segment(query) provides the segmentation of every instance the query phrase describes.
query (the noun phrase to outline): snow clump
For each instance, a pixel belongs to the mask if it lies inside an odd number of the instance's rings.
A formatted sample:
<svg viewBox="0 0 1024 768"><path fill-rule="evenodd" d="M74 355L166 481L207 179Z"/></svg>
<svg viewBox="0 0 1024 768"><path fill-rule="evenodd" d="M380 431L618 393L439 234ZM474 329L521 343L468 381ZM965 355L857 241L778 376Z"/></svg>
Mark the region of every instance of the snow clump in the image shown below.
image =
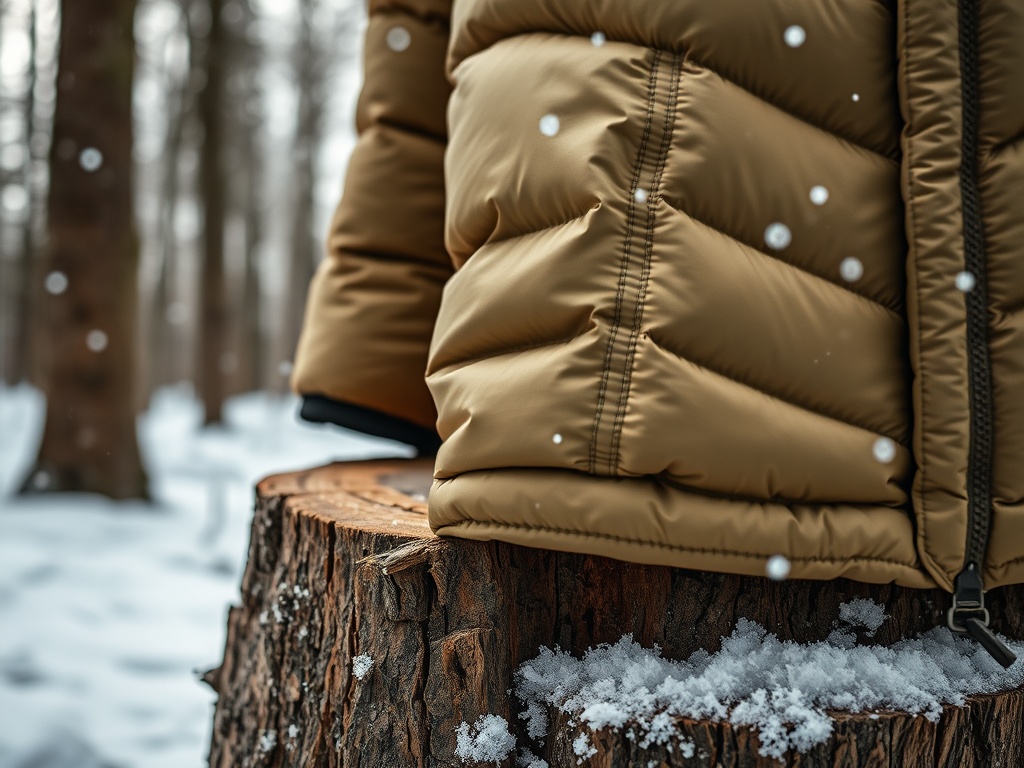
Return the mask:
<svg viewBox="0 0 1024 768"><path fill-rule="evenodd" d="M580 733L573 742L573 749L574 753L577 757L577 764L581 764L583 760L588 759L597 754L597 750L590 742L586 733Z"/></svg>
<svg viewBox="0 0 1024 768"><path fill-rule="evenodd" d="M259 739L258 746L261 752L266 753L271 751L277 746L277 739L276 730L271 729L264 732Z"/></svg>
<svg viewBox="0 0 1024 768"><path fill-rule="evenodd" d="M517 756L517 764L518 768L549 768L547 761L538 757L528 750L522 749Z"/></svg>
<svg viewBox="0 0 1024 768"><path fill-rule="evenodd" d="M373 660L369 655L363 654L353 658L352 667L354 676L361 681L370 670L374 664Z"/></svg>
<svg viewBox="0 0 1024 768"><path fill-rule="evenodd" d="M854 599L840 606L839 619L855 627L862 627L868 630L864 633L869 637L873 637L885 621L887 617L883 606L869 599Z"/></svg>
<svg viewBox="0 0 1024 768"><path fill-rule="evenodd" d="M515 737L509 732L507 720L497 715L481 715L473 725L463 722L456 728L457 741L456 754L464 763L499 763L507 758L515 747Z"/></svg>
<svg viewBox="0 0 1024 768"><path fill-rule="evenodd" d="M675 718L719 720L752 728L759 735L761 755L780 759L790 750L805 751L827 739L834 728L827 709L857 712L879 710L910 712L937 722L944 704L963 706L967 695L1011 688L1024 683L1024 661L1004 671L981 646L941 628L889 647L857 645L854 633L835 630L826 641L808 644L780 640L753 621L741 619L718 653L699 651L683 662L663 659L659 648L643 649L628 634L615 644L596 646L579 659L561 650L542 649L537 657L521 665L516 674L515 693L526 708L524 715L531 738L547 735L546 707L553 706L593 730L630 728L626 736L642 745L668 743L675 735ZM878 630L885 611L868 600L856 600L840 609L845 621ZM1024 654L1024 643L1009 643L1018 654Z"/></svg>

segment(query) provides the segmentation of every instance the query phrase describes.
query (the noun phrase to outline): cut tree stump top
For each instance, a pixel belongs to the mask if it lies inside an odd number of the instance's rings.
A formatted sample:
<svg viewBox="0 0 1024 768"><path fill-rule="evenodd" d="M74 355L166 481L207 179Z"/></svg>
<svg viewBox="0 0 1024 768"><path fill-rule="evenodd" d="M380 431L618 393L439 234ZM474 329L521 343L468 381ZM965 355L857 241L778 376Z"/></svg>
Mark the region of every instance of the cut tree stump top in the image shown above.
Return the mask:
<svg viewBox="0 0 1024 768"><path fill-rule="evenodd" d="M343 463L269 478L260 483L240 606L230 611L224 664L205 678L218 690L210 766L330 766L392 768L464 765L455 755L457 726L487 713L505 717L521 745L529 745L554 768L578 766L571 742L577 731L562 712L550 711L551 734L542 747L529 741L511 689L514 670L544 647L558 646L578 656L598 643L614 643L628 632L645 648L657 644L666 658L684 659L700 648L714 653L742 617L756 622L782 639L808 642L826 639L838 621L840 604L864 597L884 605L889 618L873 637L859 636L861 643L888 645L943 624L949 596L941 592L853 582L786 581L649 566L507 544L434 537L426 522L426 502L433 466L429 459ZM804 755L791 755L783 764L813 768L978 768L1024 766L1024 692L1016 691L974 697L962 708L946 707L938 724L900 712L868 716L837 712L833 736ZM696 744L692 758L659 744L642 749L620 732L599 732L590 738L598 753L579 764L603 768L743 768L781 765L758 754L755 735L727 723L678 720L679 736ZM1009 586L989 593L995 629L1014 637L1024 637L1024 589ZM357 678L352 661L361 656L373 664Z"/></svg>

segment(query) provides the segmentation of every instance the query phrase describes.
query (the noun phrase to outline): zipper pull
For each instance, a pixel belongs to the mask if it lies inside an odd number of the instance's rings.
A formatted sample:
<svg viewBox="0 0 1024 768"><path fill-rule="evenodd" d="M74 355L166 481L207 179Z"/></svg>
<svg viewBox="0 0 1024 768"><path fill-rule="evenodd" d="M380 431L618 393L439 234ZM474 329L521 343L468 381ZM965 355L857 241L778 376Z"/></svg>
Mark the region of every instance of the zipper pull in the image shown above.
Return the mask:
<svg viewBox="0 0 1024 768"><path fill-rule="evenodd" d="M1009 647L986 625L977 618L972 617L965 619L964 624L968 635L983 646L988 653L1003 667L1009 669L1018 658Z"/></svg>
<svg viewBox="0 0 1024 768"><path fill-rule="evenodd" d="M1013 651L989 629L990 615L985 606L983 583L978 566L973 562L968 564L956 579L952 605L947 614L947 624L954 633L969 636L984 647L987 652L1004 668L1008 668L1018 659Z"/></svg>

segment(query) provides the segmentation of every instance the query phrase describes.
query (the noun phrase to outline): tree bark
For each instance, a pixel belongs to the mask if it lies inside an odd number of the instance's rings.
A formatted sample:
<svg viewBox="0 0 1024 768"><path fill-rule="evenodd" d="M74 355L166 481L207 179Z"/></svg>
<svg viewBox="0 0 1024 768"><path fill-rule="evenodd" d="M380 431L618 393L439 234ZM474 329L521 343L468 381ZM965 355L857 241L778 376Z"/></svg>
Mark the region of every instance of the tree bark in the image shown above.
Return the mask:
<svg viewBox="0 0 1024 768"><path fill-rule="evenodd" d="M260 484L240 607L230 609L224 664L205 677L219 692L210 757L211 768L270 766L397 768L462 766L455 754L455 727L489 713L506 718L522 746L528 743L510 687L514 670L544 647L558 646L579 655L597 643L614 643L629 631L642 646L659 645L667 658L683 659L702 648L714 653L742 616L757 622L782 638L806 642L827 638L845 601L867 597L885 605L890 618L869 642L887 645L945 623L946 593L850 582L771 581L764 579L631 564L595 557L466 540L436 539L427 528L423 495L429 486L430 460L341 464L267 479ZM778 762L759 755L756 734L721 722L677 721L679 736L695 743L693 758L656 744L644 750L620 732L600 731L591 740L598 753L584 763L593 768L766 768L780 764L808 768L991 768L1024 765L1024 690L972 697L964 708L946 707L939 723L901 713L876 715L837 713L834 734L809 752ZM989 596L997 630L1019 637L1024 629L1024 588L994 589ZM550 712L553 731L541 755L552 768L575 768L574 731L564 714ZM365 653L375 662L363 679L354 677L352 660Z"/></svg>
<svg viewBox="0 0 1024 768"><path fill-rule="evenodd" d="M49 237L45 274L57 272L66 278L66 290L53 290L41 298L43 322L36 352L42 356L43 385L47 398L46 424L36 464L24 485L24 491L90 491L117 498L146 497L147 489L136 440L134 401L135 367L134 337L138 248L132 215L132 101L134 0L63 1L48 207Z"/></svg>

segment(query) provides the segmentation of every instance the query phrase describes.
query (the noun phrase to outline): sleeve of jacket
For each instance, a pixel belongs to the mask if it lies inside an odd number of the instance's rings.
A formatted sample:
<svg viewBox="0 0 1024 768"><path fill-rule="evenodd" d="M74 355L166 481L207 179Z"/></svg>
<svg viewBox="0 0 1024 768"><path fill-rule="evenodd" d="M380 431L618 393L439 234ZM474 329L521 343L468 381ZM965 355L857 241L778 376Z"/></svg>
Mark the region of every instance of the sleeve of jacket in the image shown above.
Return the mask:
<svg viewBox="0 0 1024 768"><path fill-rule="evenodd" d="M311 284L292 379L292 388L303 397L302 417L315 421L328 422L412 444L422 453L434 453L440 442L435 429L436 412L424 380L428 350L444 284L453 271L444 243L444 152L446 144L446 109L451 87L444 74L451 0L371 0L365 47L365 80L357 108L358 141L350 160L342 198L331 223L326 255Z"/></svg>

